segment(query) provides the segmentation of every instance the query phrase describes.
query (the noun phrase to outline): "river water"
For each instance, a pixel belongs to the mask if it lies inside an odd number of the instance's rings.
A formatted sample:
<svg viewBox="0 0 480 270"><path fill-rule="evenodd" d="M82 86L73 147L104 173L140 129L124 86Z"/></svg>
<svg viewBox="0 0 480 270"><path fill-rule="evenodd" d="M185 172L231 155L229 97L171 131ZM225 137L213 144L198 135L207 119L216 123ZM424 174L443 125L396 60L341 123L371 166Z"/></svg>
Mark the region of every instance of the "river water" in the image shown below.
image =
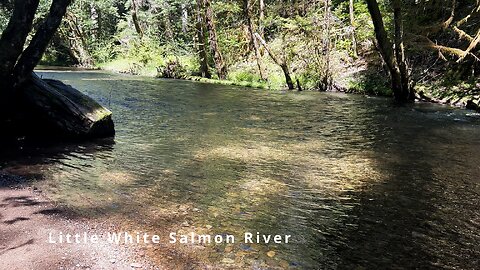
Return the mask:
<svg viewBox="0 0 480 270"><path fill-rule="evenodd" d="M238 237L235 244L164 244L148 248L147 253L159 260L175 264L177 268L282 269L474 269L480 265L480 116L470 111L428 104L396 106L388 99L329 93L281 93L191 82L123 76L97 72L44 72L39 73L45 78L60 79L96 99L113 111L117 133L114 142L34 144L21 145L3 150L0 166L3 171L27 176L51 198L84 216L114 221L129 229L161 234L168 242L168 232L231 235ZM242 243L244 232L267 234L293 235L290 242L281 244Z"/></svg>

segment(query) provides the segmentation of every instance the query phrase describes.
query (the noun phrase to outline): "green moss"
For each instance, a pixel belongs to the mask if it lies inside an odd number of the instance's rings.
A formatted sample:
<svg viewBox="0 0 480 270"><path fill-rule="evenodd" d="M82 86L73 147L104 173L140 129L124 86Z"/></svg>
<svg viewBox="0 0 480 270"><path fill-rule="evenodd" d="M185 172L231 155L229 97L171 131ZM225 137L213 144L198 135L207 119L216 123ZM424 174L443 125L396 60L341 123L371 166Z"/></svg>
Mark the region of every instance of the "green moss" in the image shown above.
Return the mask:
<svg viewBox="0 0 480 270"><path fill-rule="evenodd" d="M477 80L459 81L455 84L451 81L439 80L441 81L432 81L427 83L421 84L416 87L417 92L421 91L428 97L434 100L437 100L443 103L452 104L458 106L466 107L469 101L475 103L478 98L480 91L477 86L480 82L478 79Z"/></svg>
<svg viewBox="0 0 480 270"><path fill-rule="evenodd" d="M94 120L95 118L98 122L99 121L111 116L112 114L112 112L107 109L103 108L99 109L97 109L91 113L94 115Z"/></svg>

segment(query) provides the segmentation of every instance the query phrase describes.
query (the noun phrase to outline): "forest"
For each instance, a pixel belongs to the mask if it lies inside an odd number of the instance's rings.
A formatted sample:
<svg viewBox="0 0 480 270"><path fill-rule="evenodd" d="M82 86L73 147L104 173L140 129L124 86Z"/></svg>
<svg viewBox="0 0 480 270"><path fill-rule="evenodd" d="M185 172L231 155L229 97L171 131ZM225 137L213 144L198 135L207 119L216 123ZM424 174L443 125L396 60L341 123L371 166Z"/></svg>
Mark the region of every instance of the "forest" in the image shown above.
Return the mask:
<svg viewBox="0 0 480 270"><path fill-rule="evenodd" d="M454 0L390 1L378 0L284 0L280 1L258 0L127 0L76 0L70 5L40 64L50 66L54 65L104 69L124 73L169 78L199 80L277 90L281 89L327 91L333 90L376 95L395 96L396 101L405 102L420 99L478 108L478 87L480 27L480 5L477 0L459 1ZM4 28L13 9L13 1L1 0L0 26ZM39 27L42 16L48 12L49 1L41 0L33 25L34 30Z"/></svg>
<svg viewBox="0 0 480 270"><path fill-rule="evenodd" d="M480 155L480 0L14 0L0 0L0 268L5 269L406 269L478 269L480 254Z"/></svg>

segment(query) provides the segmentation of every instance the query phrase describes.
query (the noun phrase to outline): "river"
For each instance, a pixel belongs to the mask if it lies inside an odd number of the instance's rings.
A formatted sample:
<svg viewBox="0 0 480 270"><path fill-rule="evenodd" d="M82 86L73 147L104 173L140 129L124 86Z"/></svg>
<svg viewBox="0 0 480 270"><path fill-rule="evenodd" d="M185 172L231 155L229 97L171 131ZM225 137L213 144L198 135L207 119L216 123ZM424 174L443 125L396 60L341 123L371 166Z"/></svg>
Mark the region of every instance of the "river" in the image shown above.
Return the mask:
<svg viewBox="0 0 480 270"><path fill-rule="evenodd" d="M131 230L162 233L162 238L167 232L230 235L238 236L238 242L231 244L165 244L148 248L148 254L161 260L176 261L178 268L202 268L208 266L239 269L438 269L474 269L480 265L480 115L470 111L430 104L395 106L390 99L317 92L285 93L175 80L165 80L91 72L41 71L40 76L62 80L94 98L113 111L117 134L114 140L89 143L27 143L4 149L0 157L2 171L24 175L55 201L87 217L114 221ZM241 236L246 232L276 235L292 235L290 243L243 243Z"/></svg>

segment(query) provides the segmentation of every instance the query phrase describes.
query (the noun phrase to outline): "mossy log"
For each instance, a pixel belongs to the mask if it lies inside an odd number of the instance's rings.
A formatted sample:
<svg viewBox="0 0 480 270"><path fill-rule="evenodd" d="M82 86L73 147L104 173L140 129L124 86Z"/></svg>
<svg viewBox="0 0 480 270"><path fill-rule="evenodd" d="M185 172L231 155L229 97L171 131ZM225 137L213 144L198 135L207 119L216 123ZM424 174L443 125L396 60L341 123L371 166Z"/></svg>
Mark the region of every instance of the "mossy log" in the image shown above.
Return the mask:
<svg viewBox="0 0 480 270"><path fill-rule="evenodd" d="M114 125L111 112L89 97L74 88L59 81L39 78L34 72L32 75L22 86L19 90L21 99L25 102L27 107L31 108L37 115L35 116L46 122L47 126L52 126L57 129L56 132L68 137L83 138L89 138L110 137L114 135Z"/></svg>

